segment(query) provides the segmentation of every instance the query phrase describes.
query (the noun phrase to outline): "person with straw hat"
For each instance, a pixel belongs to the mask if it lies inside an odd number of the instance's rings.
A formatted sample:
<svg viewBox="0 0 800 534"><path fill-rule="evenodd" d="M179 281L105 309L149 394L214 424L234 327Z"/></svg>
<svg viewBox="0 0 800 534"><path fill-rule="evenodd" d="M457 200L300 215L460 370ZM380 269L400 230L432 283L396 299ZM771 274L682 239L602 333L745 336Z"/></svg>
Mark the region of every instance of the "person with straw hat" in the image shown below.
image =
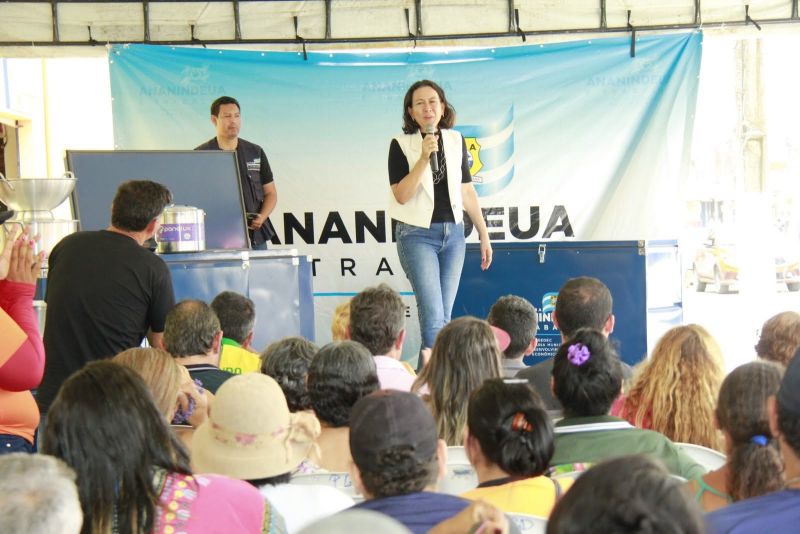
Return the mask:
<svg viewBox="0 0 800 534"><path fill-rule="evenodd" d="M193 438L193 464L197 471L220 474L246 481L260 490L262 494L284 518L288 532L296 532L315 520L334 514L355 504L352 499L333 487L318 485L289 485L291 474L308 455L320 430L320 424L313 415L306 412L290 413L283 391L273 378L260 374L251 373L232 377L218 389L210 407L208 419L198 427Z"/></svg>

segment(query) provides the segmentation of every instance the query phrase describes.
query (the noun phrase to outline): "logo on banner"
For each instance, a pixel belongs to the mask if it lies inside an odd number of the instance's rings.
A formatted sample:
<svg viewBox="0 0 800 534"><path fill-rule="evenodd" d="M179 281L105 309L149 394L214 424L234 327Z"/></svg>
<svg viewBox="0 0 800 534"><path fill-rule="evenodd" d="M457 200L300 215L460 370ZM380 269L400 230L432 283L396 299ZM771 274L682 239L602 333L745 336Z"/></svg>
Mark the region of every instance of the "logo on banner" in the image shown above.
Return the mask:
<svg viewBox="0 0 800 534"><path fill-rule="evenodd" d="M551 313L555 311L555 309L558 293L556 292L548 292L543 295L541 309L542 313Z"/></svg>
<svg viewBox="0 0 800 534"><path fill-rule="evenodd" d="M479 196L483 197L495 194L503 190L512 181L514 174L514 138L513 105L502 118L487 124L456 126L457 130L461 132L464 137L468 153L468 161L475 188Z"/></svg>
<svg viewBox="0 0 800 534"><path fill-rule="evenodd" d="M482 168L483 164L480 158L480 151L481 147L476 137L465 137L464 139L468 153L468 161L470 174L474 177Z"/></svg>
<svg viewBox="0 0 800 534"><path fill-rule="evenodd" d="M184 67L181 72L181 78L179 84L183 86L195 85L208 82L209 76L209 64L202 67Z"/></svg>

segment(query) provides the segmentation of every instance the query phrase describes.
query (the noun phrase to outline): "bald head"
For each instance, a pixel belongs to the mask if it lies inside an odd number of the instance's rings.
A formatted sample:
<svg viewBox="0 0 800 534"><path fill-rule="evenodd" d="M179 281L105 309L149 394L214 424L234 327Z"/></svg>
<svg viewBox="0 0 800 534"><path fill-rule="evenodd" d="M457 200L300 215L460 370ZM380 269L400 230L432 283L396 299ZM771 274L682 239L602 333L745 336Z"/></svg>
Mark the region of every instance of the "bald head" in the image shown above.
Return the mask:
<svg viewBox="0 0 800 534"><path fill-rule="evenodd" d="M179 302L166 316L165 329L163 338L164 348L175 357L183 357L208 354L213 351L217 334L221 332L220 322L211 307L203 301L190 299Z"/></svg>

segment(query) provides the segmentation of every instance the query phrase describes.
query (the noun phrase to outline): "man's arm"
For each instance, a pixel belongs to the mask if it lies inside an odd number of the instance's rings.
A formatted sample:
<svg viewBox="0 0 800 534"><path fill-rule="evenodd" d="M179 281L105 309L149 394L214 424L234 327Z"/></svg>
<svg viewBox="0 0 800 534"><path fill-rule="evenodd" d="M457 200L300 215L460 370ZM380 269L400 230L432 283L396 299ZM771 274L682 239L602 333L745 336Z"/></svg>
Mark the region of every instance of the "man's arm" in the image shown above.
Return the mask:
<svg viewBox="0 0 800 534"><path fill-rule="evenodd" d="M269 183L262 185L264 194L264 198L258 216L253 219L250 225L251 229L255 230L261 227L265 222L274 209L277 203L277 190L273 181Z"/></svg>
<svg viewBox="0 0 800 534"><path fill-rule="evenodd" d="M164 349L163 342L163 332L154 332L150 329L146 335L149 345L154 348Z"/></svg>

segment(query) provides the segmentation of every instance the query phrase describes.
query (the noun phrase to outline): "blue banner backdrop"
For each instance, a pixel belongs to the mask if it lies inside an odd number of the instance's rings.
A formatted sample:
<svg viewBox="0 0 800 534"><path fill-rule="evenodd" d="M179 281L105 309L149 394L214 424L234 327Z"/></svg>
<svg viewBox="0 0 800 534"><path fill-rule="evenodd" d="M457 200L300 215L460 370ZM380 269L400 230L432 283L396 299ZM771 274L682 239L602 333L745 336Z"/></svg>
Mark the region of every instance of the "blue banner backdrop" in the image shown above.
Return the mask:
<svg viewBox="0 0 800 534"><path fill-rule="evenodd" d="M675 238L681 187L687 169L701 57L701 32L638 36L635 57L630 57L629 37L587 40L545 45L441 51L365 52L310 52L306 61L300 53L219 50L140 45L114 46L109 52L116 148L124 149L189 149L214 136L209 114L210 103L223 93L238 98L242 107L242 137L263 146L273 168L280 201L272 217L281 244L317 257L315 283L318 341L328 341L330 312L337 303L366 286L385 281L406 295L410 306L411 346L416 335L416 313L409 285L399 265L386 213L388 189L387 156L391 138L401 133L403 96L411 82L429 78L442 85L457 112L457 127L465 136L472 159L471 169L493 240L510 241L574 238L584 240Z"/></svg>

